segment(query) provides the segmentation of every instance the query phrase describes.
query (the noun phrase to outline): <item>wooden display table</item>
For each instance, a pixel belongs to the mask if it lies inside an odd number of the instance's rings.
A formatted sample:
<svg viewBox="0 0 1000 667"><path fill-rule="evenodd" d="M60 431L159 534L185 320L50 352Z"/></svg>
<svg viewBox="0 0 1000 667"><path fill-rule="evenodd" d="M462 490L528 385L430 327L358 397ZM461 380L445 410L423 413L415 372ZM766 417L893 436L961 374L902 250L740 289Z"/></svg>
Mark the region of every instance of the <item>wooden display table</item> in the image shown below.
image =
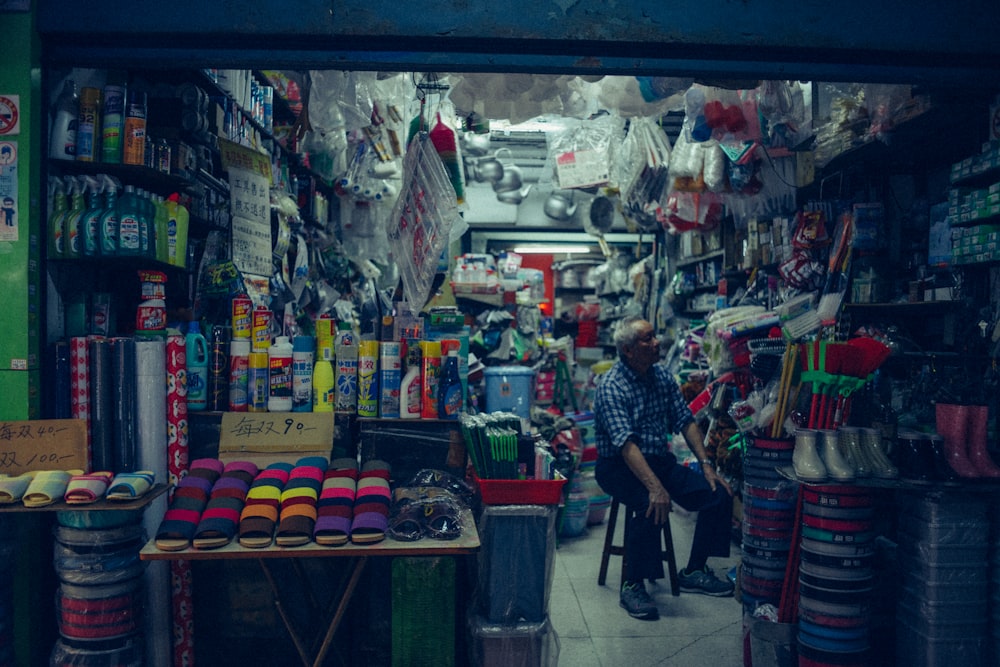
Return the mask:
<svg viewBox="0 0 1000 667"><path fill-rule="evenodd" d="M345 614L369 558L380 557L412 557L457 556L475 553L480 547L480 540L471 511L466 509L461 514L462 534L458 539L445 541L427 538L411 542L396 541L388 537L379 543L368 545L347 544L335 547L327 547L312 543L297 547L281 547L274 545L261 549L250 549L240 546L236 540L223 547L215 549L186 549L172 552L159 550L152 539L140 550L140 559L145 560L217 560L256 559L266 578L274 596L275 606L292 639L304 667L320 667L333 643L334 636ZM285 602L268 563L272 559L298 559L303 558L349 558L351 574L340 591L335 591L328 607L331 611L328 620L324 619L325 631L315 655L310 657L301 631L297 629L285 609Z"/></svg>

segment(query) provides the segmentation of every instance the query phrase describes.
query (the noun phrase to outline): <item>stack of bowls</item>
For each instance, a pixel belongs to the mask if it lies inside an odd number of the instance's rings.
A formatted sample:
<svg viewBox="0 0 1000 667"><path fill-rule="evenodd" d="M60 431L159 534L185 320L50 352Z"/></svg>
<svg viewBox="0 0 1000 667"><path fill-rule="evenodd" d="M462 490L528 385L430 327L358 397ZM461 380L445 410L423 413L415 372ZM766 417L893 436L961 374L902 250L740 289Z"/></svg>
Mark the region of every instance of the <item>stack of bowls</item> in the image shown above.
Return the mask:
<svg viewBox="0 0 1000 667"><path fill-rule="evenodd" d="M145 598L143 582L144 565L139 558L145 535L140 512L58 512L58 524L54 530L54 567L60 582L56 597L56 617L60 636L50 656L50 665L84 667L114 664L124 667L143 664L144 659L142 611Z"/></svg>
<svg viewBox="0 0 1000 667"><path fill-rule="evenodd" d="M798 652L801 667L862 667L869 665L870 649L870 608L874 580L873 563L875 556L874 497L870 490L850 485L818 485L803 487L799 575L799 619Z"/></svg>
<svg viewBox="0 0 1000 667"><path fill-rule="evenodd" d="M780 601L795 522L797 485L788 481L775 468L790 465L794 446L794 439L751 438L743 459L742 516L741 532L743 553L740 574L740 591L745 613L752 615L759 606L766 604L777 606Z"/></svg>

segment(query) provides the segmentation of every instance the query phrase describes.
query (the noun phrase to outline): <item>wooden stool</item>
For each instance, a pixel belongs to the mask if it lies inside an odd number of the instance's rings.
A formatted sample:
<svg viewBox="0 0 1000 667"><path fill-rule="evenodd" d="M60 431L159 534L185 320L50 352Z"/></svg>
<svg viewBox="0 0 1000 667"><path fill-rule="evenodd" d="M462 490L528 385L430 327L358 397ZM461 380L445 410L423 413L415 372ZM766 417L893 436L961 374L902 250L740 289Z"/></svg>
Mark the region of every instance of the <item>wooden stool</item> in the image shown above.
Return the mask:
<svg viewBox="0 0 1000 667"><path fill-rule="evenodd" d="M611 555L622 556L621 583L624 583L626 567L624 542L627 542L628 537L630 519L634 513L626 509L626 515L624 531L624 541L622 545L613 544L620 504L617 498L612 497L598 580L599 585L605 585L609 560ZM667 566L672 595L679 596L680 590L669 516L662 526L663 546L661 555Z"/></svg>

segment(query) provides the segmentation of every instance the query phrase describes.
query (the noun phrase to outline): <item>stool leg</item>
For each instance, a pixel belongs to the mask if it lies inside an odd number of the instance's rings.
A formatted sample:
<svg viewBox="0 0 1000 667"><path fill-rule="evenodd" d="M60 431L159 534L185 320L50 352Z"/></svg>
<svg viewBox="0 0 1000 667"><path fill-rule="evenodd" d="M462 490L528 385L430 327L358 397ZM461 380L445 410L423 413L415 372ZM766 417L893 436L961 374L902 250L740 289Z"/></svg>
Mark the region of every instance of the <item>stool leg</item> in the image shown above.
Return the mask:
<svg viewBox="0 0 1000 667"><path fill-rule="evenodd" d="M676 564L676 560L669 515L666 521L663 525L663 532L664 548L662 553L663 559L667 564L672 596L680 596L680 591L678 573Z"/></svg>
<svg viewBox="0 0 1000 667"><path fill-rule="evenodd" d="M603 586L606 582L607 571L610 557L616 548L613 544L613 540L616 526L619 508L619 501L613 497L609 510L608 522L599 572L598 580L598 584Z"/></svg>

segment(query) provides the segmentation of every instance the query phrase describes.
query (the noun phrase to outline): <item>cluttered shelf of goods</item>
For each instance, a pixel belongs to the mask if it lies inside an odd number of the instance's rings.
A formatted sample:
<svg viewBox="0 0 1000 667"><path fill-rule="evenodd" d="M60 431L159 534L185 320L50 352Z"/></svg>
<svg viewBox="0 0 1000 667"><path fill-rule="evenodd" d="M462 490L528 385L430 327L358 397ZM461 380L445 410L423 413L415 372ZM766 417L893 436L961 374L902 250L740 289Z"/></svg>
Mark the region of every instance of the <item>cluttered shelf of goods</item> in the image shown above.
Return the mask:
<svg viewBox="0 0 1000 667"><path fill-rule="evenodd" d="M734 489L741 611L747 628L767 623L814 664L857 664L926 649L964 656L985 647L1000 621L964 624L946 643L939 622L911 612L935 598L945 577L907 578L901 591L882 591L883 569L911 546L958 553L983 582L997 579L972 532L944 530L963 507L988 525L984 503L996 490L996 361L1000 326L996 287L998 142L939 136L920 162L911 141L943 115L958 122L978 117L978 106L950 116L916 88L767 81L732 89L661 77L508 77L504 75L214 69L134 71L77 67L49 71L52 131L44 167L47 279L44 419L16 423L26 442L43 434L54 455L0 478L0 502L27 508L28 486L43 482L63 550L109 539L119 560L98 562L108 576L83 577L73 558L57 562L60 604L50 625L52 656L76 655L94 631L121 660L142 652L194 660L319 664L334 650L349 664L408 664L432 654L439 664L513 664L513 656L530 655L532 665L554 665L560 653L548 604L556 546L604 523L612 499L596 482L598 427L594 396L604 374L626 359L636 318L652 323L660 354L705 436L706 460L699 460L678 437L671 448L685 467L714 466ZM145 618L98 628L88 613L110 596ZM108 496L119 475L147 502L120 512ZM70 488L99 504L69 505ZM536 104L543 79L553 105Z"/></svg>

